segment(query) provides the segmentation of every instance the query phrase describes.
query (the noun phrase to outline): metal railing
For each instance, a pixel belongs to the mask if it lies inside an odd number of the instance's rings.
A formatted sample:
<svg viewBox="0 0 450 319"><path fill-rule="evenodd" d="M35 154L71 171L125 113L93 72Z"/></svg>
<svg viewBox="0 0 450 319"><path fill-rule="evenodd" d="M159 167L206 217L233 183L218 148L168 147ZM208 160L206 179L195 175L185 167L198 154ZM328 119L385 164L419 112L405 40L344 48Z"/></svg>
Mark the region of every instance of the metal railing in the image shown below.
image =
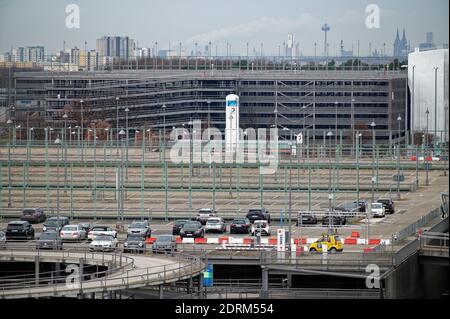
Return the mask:
<svg viewBox="0 0 450 319"><path fill-rule="evenodd" d="M176 281L188 276L193 276L203 270L205 266L200 257L177 252L173 252L165 257L174 262L167 264L147 267L138 269L134 268L136 262L131 257L123 256L133 261L118 269L119 273L110 270L97 273L102 277L85 281L80 276L79 286L75 287L64 285L55 285L49 286L49 279L44 279L42 284L39 278L38 284L36 284L36 279L23 281L14 283L12 287L10 283L3 284L0 277L0 283L1 295L3 298L8 297L37 294L38 295L54 295L81 294L87 291L95 292L96 291L118 290L135 286L142 286L151 282L161 284L171 281ZM93 253L87 252L88 248L76 248L69 251L56 252L65 256L76 254L80 259L79 252L83 252L86 257L85 261L89 263L89 254L95 255L98 253ZM54 276L53 280L65 280L65 276ZM9 252L14 256L14 252L19 253L16 249ZM48 288L43 291L38 288ZM117 256L116 253L108 256ZM7 278L8 282L12 278Z"/></svg>
<svg viewBox="0 0 450 319"><path fill-rule="evenodd" d="M423 227L429 223L434 219L441 215L441 210L440 208L436 208L427 214L423 216L415 222L409 225L401 230L395 234L394 233L394 238L399 242L416 233L419 228Z"/></svg>

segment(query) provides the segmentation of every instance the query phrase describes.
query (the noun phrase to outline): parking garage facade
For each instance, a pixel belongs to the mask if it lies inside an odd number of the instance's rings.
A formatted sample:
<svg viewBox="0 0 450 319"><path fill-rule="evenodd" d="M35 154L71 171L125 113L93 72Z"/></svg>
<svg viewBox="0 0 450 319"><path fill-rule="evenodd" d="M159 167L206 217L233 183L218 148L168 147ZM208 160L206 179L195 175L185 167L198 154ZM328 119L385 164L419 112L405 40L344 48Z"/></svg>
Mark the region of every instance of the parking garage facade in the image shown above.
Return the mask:
<svg viewBox="0 0 450 319"><path fill-rule="evenodd" d="M240 128L265 128L278 127L281 138L288 139L302 131L311 142L315 140L323 141L328 131L350 144L354 142L355 131L372 130L371 123L375 123L376 138L379 143L390 144L404 137L407 114L406 73L375 71L314 71L284 72L270 71L248 72L226 71L217 72L135 71L113 71L109 72L73 72L69 73L33 72L16 73L14 79L16 87L15 98L15 108L9 112L16 123L25 122L26 114L37 113L46 118L42 126L63 127L64 123L62 116L69 107L80 111L84 107L85 117L92 117L83 120L92 123L104 120L114 129L123 129L128 124L132 136L133 129L144 128L167 133L174 127L188 126L194 120L201 120L205 127L215 127L224 132L225 124L225 97L232 92L240 96ZM79 120L68 117L66 125L79 125Z"/></svg>

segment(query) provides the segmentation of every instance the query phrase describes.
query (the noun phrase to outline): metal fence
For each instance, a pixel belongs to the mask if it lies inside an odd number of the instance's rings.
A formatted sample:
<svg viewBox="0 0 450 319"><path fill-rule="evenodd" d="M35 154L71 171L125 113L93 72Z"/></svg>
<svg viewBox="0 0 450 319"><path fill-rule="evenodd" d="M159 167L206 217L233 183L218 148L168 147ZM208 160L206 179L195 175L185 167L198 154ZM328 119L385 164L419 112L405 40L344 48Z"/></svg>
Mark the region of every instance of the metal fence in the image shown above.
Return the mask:
<svg viewBox="0 0 450 319"><path fill-rule="evenodd" d="M442 214L441 212L441 208L440 207L433 210L427 214L423 216L415 222L409 225L401 230L395 234L394 235L394 239L399 242L416 233L419 228L423 227Z"/></svg>

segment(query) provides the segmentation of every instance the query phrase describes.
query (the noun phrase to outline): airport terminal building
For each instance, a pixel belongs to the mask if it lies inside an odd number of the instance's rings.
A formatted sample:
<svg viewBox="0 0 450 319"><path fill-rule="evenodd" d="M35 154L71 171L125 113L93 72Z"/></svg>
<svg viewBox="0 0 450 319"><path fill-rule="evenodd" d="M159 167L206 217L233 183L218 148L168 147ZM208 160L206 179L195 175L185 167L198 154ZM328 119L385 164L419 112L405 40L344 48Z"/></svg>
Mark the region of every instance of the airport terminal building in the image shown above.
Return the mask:
<svg viewBox="0 0 450 319"><path fill-rule="evenodd" d="M119 129L124 128L127 122L133 136L133 128L146 128L169 131L174 127L188 126L191 120L201 120L205 126L217 127L223 132L225 128L225 97L232 92L240 97L240 128L264 128L277 127L283 139L305 130L309 139L322 140L329 131L349 141L357 130L372 130L370 123L375 122L376 140L381 143L395 143L399 135L399 128L403 139L405 128L404 118L408 118L406 73L379 71L259 71L255 72L231 71L164 71L136 70L130 71L75 72L24 72L14 74L16 91L14 116L16 122L23 121L25 112L39 112L45 119L44 126L63 127L63 115L67 107L88 109L94 116L91 121L104 119L115 129L119 117ZM76 120L68 118L67 123L77 125Z"/></svg>

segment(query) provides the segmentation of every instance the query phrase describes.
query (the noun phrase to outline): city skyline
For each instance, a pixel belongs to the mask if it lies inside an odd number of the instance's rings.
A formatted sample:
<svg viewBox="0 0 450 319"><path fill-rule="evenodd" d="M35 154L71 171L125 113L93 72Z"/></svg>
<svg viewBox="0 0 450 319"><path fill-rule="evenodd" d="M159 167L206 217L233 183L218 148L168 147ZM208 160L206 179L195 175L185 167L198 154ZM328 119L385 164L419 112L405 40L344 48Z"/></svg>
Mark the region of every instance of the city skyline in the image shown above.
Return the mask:
<svg viewBox="0 0 450 319"><path fill-rule="evenodd" d="M217 46L218 55L226 55L228 42L232 45L231 52L236 55L244 53L249 41L249 51L253 53L253 47L260 51L260 44L264 42L264 55L277 55L280 46L286 41L289 33L294 34L296 43L300 42L300 52L304 55L314 55L314 43L317 43L318 54L324 51L322 25L326 22L332 27L328 35L329 51L330 55L337 55L340 51L340 40L344 41L346 50L351 50L352 46L356 57L358 39L360 43L360 55L368 55L369 51L382 50L386 42L386 55L392 53L396 30L405 28L412 49L424 41L427 31L434 31L434 40L437 46L448 43L448 1L434 0L432 4L413 1L400 0L393 3L379 0L380 14L380 29L367 29L364 22L369 14L364 11L369 3L353 0L347 1L345 6L339 6L327 1L328 6L319 6L303 1L286 1L277 5L270 3L258 6L254 1L248 1L240 6L240 10L232 10L235 0L231 1L228 9L222 4L216 2L214 11L211 4L202 0L194 1L188 4L175 1L169 6L163 6L157 3L148 4L139 0L133 1L125 17L118 9L121 4L117 1L108 1L108 7L102 0L91 3L81 0L74 3L80 6L80 29L67 29L64 25L66 16L65 7L74 2L48 0L41 1L1 0L0 5L0 52L10 51L11 47L42 45L46 47L46 52L57 52L62 50L64 40L68 49L77 46L83 48L85 40L89 49L95 48L96 39L105 35L129 36L137 41L139 47L153 47L158 41L158 49L168 49L170 41L172 49L178 50L180 41L184 51L189 53L197 42L200 48L212 41L212 54L215 54ZM286 7L297 7L299 14L286 16ZM25 21L21 24L21 28L13 27L13 23L17 22L19 13ZM204 13L197 15L192 12L197 7L205 8ZM184 11L184 16L175 16L170 12ZM94 13L101 9L105 14L99 16ZM231 12L232 20L225 14L226 10ZM28 25L33 25L33 32L29 32ZM49 15L49 19L43 19L45 12ZM424 15L422 11L429 12L430 16ZM420 25L416 20L420 17Z"/></svg>

